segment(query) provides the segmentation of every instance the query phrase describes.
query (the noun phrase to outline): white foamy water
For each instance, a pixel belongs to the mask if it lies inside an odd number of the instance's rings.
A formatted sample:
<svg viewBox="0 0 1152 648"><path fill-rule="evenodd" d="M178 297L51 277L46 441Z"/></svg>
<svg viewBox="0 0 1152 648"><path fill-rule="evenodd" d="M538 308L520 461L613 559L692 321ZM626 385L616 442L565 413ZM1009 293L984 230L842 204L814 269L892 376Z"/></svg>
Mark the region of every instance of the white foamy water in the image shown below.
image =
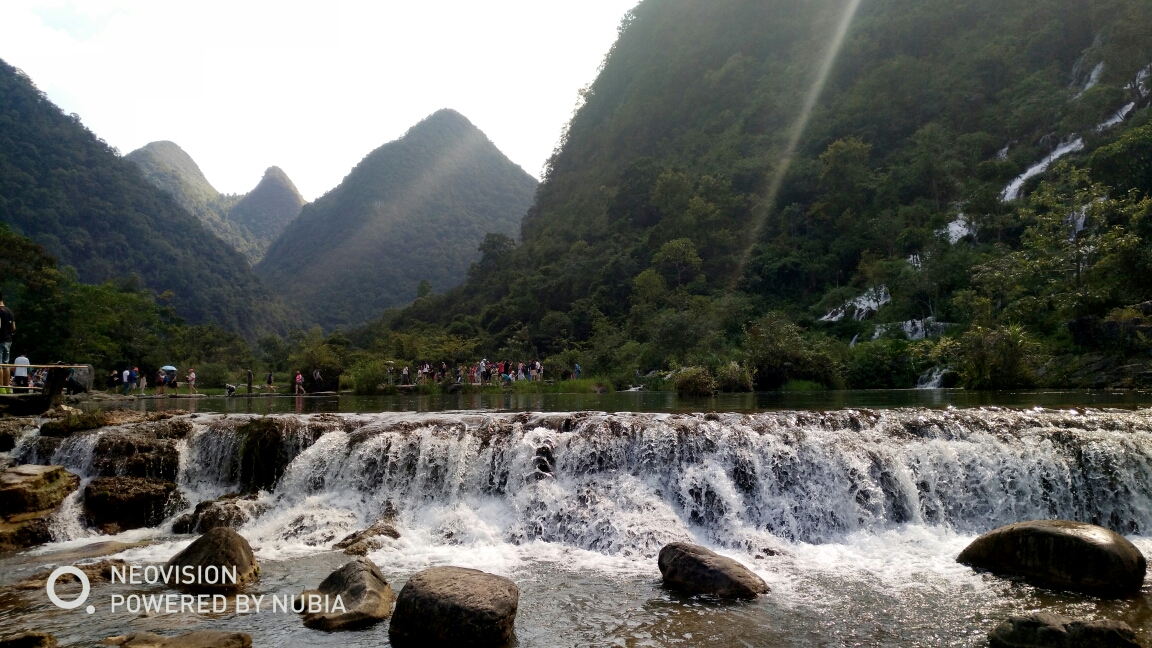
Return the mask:
<svg viewBox="0 0 1152 648"><path fill-rule="evenodd" d="M245 504L254 516L238 530L249 540L262 564L259 592L313 586L346 557L329 549L334 542L388 514L401 535L370 555L396 587L418 569L446 563L508 575L522 587L517 633L522 646L649 645L976 645L1003 616L1042 607L1066 613L1130 620L1147 639L1148 624L1137 612L1150 601L1112 603L1046 593L976 572L955 563L955 557L975 536L997 526L1026 519L1061 518L1095 522L1129 535L1147 552L1152 521L1152 413L1115 411L989 410L861 410L704 415L571 413L530 415L469 413L279 416L286 467L274 487ZM676 539L698 542L750 565L773 589L758 602L733 606L682 598L661 589L654 559L661 546ZM178 484L188 504L238 490L240 439L237 427L247 416L197 416L191 436L177 445L181 456ZM267 645L387 645L386 628L334 639L305 629L292 617L236 617L195 621L205 627L244 627ZM162 562L187 545L191 537L171 535L171 518L161 528L74 539L39 549L29 560L51 561L51 552L109 539L146 543L116 555L134 563ZM69 439L53 455L80 471L93 465L90 440ZM47 608L42 617L87 642L106 629L75 624ZM0 628L15 621L0 614Z"/></svg>

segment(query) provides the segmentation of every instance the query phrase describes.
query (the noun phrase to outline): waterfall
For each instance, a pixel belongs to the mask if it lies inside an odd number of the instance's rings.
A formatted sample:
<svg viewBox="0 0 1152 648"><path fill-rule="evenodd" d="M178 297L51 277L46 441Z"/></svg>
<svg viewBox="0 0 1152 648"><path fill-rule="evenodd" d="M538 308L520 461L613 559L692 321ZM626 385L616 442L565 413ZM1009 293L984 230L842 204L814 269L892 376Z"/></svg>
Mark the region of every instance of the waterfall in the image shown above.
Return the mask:
<svg viewBox="0 0 1152 648"><path fill-rule="evenodd" d="M1101 524L1130 535L1152 531L1152 412L1021 410L985 409L914 409L688 415L623 413L523 414L470 413L276 416L285 448L283 474L272 490L261 492L255 515L240 531L265 550L315 551L389 513L407 541L447 546L480 542L516 545L539 541L622 557L653 556L665 542L690 539L755 554L787 542L828 543L859 533L879 533L907 524L934 526L952 533L975 534L1003 524L1034 518L1065 518ZM247 417L202 416L182 444L178 484L190 503L237 490L238 427ZM54 456L89 479L93 460L89 453L101 431L67 439Z"/></svg>

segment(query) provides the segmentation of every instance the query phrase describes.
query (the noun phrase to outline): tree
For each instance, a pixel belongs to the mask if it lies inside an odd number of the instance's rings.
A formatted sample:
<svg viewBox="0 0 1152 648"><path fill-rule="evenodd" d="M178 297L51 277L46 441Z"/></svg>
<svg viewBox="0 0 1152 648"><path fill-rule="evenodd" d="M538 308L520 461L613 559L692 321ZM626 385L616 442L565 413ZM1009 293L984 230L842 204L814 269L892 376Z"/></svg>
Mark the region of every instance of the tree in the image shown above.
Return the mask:
<svg viewBox="0 0 1152 648"><path fill-rule="evenodd" d="M653 258L653 262L666 272L674 273L677 287L683 285L685 274L690 279L700 271L702 264L701 259L691 239L687 238L680 238L668 242L663 245Z"/></svg>

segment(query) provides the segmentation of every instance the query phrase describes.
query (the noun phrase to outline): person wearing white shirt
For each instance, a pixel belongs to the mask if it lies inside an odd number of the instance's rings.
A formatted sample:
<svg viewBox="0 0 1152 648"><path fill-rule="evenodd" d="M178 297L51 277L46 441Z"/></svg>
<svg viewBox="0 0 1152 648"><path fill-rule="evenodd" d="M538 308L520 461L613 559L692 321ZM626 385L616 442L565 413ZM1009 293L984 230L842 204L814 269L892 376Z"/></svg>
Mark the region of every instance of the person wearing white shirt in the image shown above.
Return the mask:
<svg viewBox="0 0 1152 648"><path fill-rule="evenodd" d="M13 385L17 387L22 387L26 388L29 386L28 373L28 368L21 367L14 370L13 375ZM22 353L12 362L16 365L30 365L30 360Z"/></svg>

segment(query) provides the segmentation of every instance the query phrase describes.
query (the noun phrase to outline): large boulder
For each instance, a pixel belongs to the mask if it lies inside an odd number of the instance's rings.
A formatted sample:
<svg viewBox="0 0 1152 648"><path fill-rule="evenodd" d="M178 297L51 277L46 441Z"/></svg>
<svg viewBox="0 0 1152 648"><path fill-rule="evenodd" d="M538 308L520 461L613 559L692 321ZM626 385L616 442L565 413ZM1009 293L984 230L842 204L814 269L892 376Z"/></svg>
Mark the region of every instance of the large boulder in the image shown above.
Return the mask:
<svg viewBox="0 0 1152 648"><path fill-rule="evenodd" d="M20 465L9 468L0 473L0 515L7 516L56 508L69 494L77 489L80 481L79 477L58 466Z"/></svg>
<svg viewBox="0 0 1152 648"><path fill-rule="evenodd" d="M457 567L434 567L414 574L400 591L389 629L390 638L393 646L501 646L509 640L513 632L519 594L517 586L508 579L476 570Z"/></svg>
<svg viewBox="0 0 1152 648"><path fill-rule="evenodd" d="M769 591L768 585L758 576L742 564L698 545L676 542L662 547L658 559L658 565L666 586L690 594L708 594L724 598L754 598L758 595Z"/></svg>
<svg viewBox="0 0 1152 648"><path fill-rule="evenodd" d="M226 568L229 575L229 579L219 579L216 583L206 582L178 583L178 587L192 591L207 592L228 592L237 590L244 584L258 578L259 567L251 547L246 539L231 529L223 527L218 527L205 533L168 561L166 566L176 566L182 574L186 565L199 573L198 568L206 568L214 565L217 569ZM230 578L234 567L236 576L234 583Z"/></svg>
<svg viewBox="0 0 1152 648"><path fill-rule="evenodd" d="M58 645L54 636L48 633L34 632L27 632L19 634L0 638L0 648L54 648Z"/></svg>
<svg viewBox="0 0 1152 648"><path fill-rule="evenodd" d="M106 645L121 646L128 648L250 648L252 644L251 636L245 633L234 633L210 630L199 630L172 637L166 637L148 632L143 632L107 638L102 643Z"/></svg>
<svg viewBox="0 0 1152 648"><path fill-rule="evenodd" d="M1145 577L1146 561L1140 550L1119 534L1099 526L1063 520L1044 520L1018 523L998 528L977 538L956 558L959 563L1001 575L1019 577L1034 585L1051 589L1070 591L1108 598L1126 597L1139 592Z"/></svg>
<svg viewBox="0 0 1152 648"><path fill-rule="evenodd" d="M1004 621L989 633L989 648L1141 648L1132 629L1125 623L1111 620L1095 621L1075 620L1052 613L1042 612L1024 616L1012 617Z"/></svg>
<svg viewBox="0 0 1152 648"><path fill-rule="evenodd" d="M305 626L328 631L356 629L375 624L389 617L396 597L391 587L376 565L368 558L360 557L349 562L325 578L316 590L306 590L303 594L306 605L303 620ZM341 611L332 610L339 596ZM317 612L311 611L313 603L317 604ZM322 605L327 605L329 611L323 610Z"/></svg>
<svg viewBox="0 0 1152 648"><path fill-rule="evenodd" d="M208 500L198 503L194 511L181 516L173 522L173 532L185 534L192 533L203 533L219 527L237 529L250 520L253 514L264 508L257 504L254 497L226 496L216 500Z"/></svg>
<svg viewBox="0 0 1152 648"><path fill-rule="evenodd" d="M92 480L86 487L84 493L84 506L89 524L106 533L116 533L125 530L158 525L176 507L178 500L175 483L168 481L148 478L123 476L125 477L103 477Z"/></svg>
<svg viewBox="0 0 1152 648"><path fill-rule="evenodd" d="M342 549L346 554L362 556L380 549L385 545L381 537L397 539L401 536L388 519L381 519L366 529L352 533L333 545L333 549Z"/></svg>

